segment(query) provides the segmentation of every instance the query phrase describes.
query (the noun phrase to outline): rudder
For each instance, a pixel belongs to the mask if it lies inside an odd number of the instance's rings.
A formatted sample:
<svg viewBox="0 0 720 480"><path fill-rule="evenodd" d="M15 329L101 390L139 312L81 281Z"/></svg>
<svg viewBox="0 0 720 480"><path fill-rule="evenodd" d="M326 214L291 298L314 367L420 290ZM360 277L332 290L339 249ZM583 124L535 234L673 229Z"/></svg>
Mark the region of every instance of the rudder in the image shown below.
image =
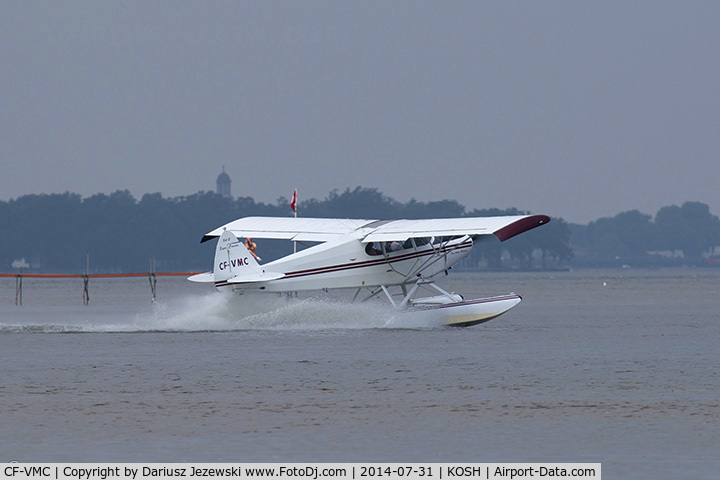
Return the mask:
<svg viewBox="0 0 720 480"><path fill-rule="evenodd" d="M244 245L231 231L225 230L219 238L216 248L214 267L214 276L215 282L227 281L231 278L239 276L243 277L262 276L262 270L257 262Z"/></svg>

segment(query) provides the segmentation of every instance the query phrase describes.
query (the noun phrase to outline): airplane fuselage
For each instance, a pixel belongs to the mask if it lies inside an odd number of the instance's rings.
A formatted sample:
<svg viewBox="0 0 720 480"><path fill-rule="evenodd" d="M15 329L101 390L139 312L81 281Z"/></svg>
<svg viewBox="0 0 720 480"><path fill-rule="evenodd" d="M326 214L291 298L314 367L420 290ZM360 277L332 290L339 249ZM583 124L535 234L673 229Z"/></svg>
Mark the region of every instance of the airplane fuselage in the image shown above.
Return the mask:
<svg viewBox="0 0 720 480"><path fill-rule="evenodd" d="M269 263L262 265L262 269L282 276L266 282L235 283L226 281L216 281L216 286L223 290L227 287L236 293L299 291L338 288L355 288L398 285L414 283L420 278L427 279L446 271L469 254L474 243L468 235L445 241L432 241L428 238L410 239L402 244L391 242L371 244L361 243L359 234L351 234L306 249Z"/></svg>

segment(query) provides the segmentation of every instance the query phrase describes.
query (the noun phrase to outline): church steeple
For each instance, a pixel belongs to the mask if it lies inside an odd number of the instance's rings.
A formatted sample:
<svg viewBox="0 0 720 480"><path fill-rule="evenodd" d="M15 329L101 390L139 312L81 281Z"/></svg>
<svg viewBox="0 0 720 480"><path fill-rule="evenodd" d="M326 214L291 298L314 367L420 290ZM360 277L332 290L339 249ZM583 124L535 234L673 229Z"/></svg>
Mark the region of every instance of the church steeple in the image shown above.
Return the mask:
<svg viewBox="0 0 720 480"><path fill-rule="evenodd" d="M232 198L231 191L231 180L229 176L225 171L224 164L222 168L222 173L217 177L216 184L216 192L224 197L228 198Z"/></svg>

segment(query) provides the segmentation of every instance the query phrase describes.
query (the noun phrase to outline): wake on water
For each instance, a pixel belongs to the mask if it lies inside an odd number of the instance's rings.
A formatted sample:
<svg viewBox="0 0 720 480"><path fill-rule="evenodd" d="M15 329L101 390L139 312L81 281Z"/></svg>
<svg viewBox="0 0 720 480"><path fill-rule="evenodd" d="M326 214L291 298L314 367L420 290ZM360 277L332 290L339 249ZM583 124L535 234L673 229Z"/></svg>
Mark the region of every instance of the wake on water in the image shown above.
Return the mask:
<svg viewBox="0 0 720 480"><path fill-rule="evenodd" d="M1 310L0 321L0 333L22 333L189 332L260 330L289 330L367 329L384 328L430 328L440 326L414 317L410 314L393 311L387 304L351 303L333 299L317 298L290 299L271 295L236 296L214 292L205 294L193 294L168 302L160 302L146 308L89 306L6 307Z"/></svg>

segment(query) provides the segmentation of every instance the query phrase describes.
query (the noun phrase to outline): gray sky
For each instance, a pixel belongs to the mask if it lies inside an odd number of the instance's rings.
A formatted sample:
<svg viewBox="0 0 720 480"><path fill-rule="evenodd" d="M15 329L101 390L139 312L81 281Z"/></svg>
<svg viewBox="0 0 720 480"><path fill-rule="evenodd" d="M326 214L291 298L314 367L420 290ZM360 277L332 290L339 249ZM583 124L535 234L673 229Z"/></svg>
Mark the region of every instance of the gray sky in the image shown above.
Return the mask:
<svg viewBox="0 0 720 480"><path fill-rule="evenodd" d="M582 223L635 208L653 215L662 206L693 200L710 204L712 213L720 215L720 27L720 1L479 2L163 2L41 2L1 0L0 10L0 199L6 200L30 193L75 192L84 196L128 188L136 198L156 191L172 197L212 189L223 164L233 181L233 194L271 203L298 188L300 198L323 198L334 188L373 187L400 201L456 199L469 209L512 206Z"/></svg>

